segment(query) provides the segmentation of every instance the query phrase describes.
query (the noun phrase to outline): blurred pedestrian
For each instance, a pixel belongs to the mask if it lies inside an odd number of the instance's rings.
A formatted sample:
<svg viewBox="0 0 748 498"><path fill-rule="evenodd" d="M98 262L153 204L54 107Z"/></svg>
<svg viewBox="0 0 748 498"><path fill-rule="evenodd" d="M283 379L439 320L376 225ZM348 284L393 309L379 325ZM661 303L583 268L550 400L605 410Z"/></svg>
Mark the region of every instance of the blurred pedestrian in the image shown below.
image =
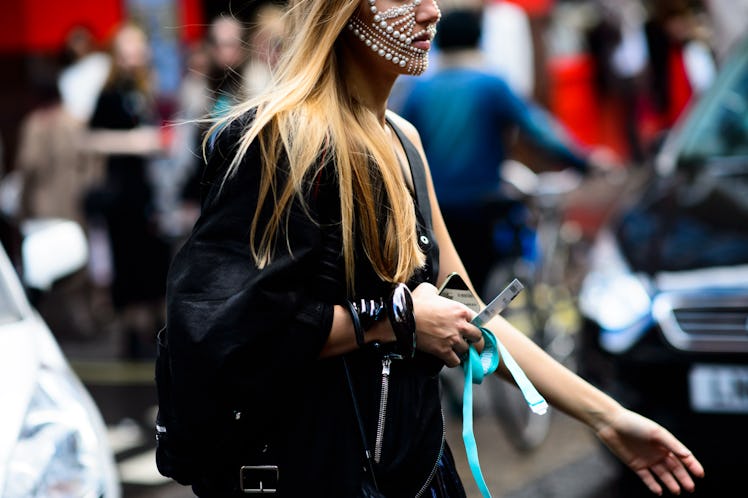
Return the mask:
<svg viewBox="0 0 748 498"><path fill-rule="evenodd" d="M245 97L254 97L266 88L272 79L272 73L280 55L280 48L284 34L283 11L279 4L272 2L267 2L259 7L249 28L250 33L248 47L249 55L244 71Z"/></svg>
<svg viewBox="0 0 748 498"><path fill-rule="evenodd" d="M485 69L502 77L513 91L524 98L531 98L535 87L534 50L530 20L525 10L515 3L504 0L483 0L482 23L480 47L484 57ZM511 46L511 50L506 49Z"/></svg>
<svg viewBox="0 0 748 498"><path fill-rule="evenodd" d="M90 118L95 106L97 97L109 74L111 62L109 55L99 50L91 30L85 26L79 25L71 29L66 37L64 55L64 68L60 75L58 84L62 100L68 112L82 123L87 123Z"/></svg>
<svg viewBox="0 0 748 498"><path fill-rule="evenodd" d="M649 88L653 114L647 117L655 121L655 129L649 132L649 141L656 139L657 134L672 127L692 98L700 95L710 86L716 74L716 65L710 42L710 31L706 22L702 8L697 7L693 0L661 0L652 3L652 13L645 25L649 57L648 66Z"/></svg>
<svg viewBox="0 0 748 498"><path fill-rule="evenodd" d="M89 191L85 200L86 213L92 224L106 231L111 257L111 301L125 335L125 354L132 356L151 355L155 348L154 336L163 318L164 281L170 255L168 245L160 236L155 217L153 190L148 170L149 158L162 151L158 117L153 96L148 42L144 31L133 24L124 24L114 35L111 49L112 67L106 83L99 96L89 124L91 131L86 137L85 146L89 151L106 155L106 174L102 183Z"/></svg>
<svg viewBox="0 0 748 498"><path fill-rule="evenodd" d="M481 330L469 322L475 313L458 302L439 296L436 287L452 272L466 274L442 220L416 128L386 108L389 91L399 74L423 74L440 12L435 0L292 0L288 36L273 84L256 98L240 103L214 125L215 134L204 185L203 211L191 235L174 260L169 274L168 317L157 364L159 402L157 463L164 472L190 484L200 497L236 497L265 492L278 496L373 497L392 496L465 497L447 442L439 395L439 370L460 365L462 355L495 352L494 332L551 402L585 424L655 492L693 490L692 476L704 473L697 459L660 425L627 410L559 364L498 315Z"/></svg>
<svg viewBox="0 0 748 498"><path fill-rule="evenodd" d="M244 86L243 75L248 56L245 28L240 20L230 15L221 14L210 23L208 35L208 46L210 58L210 69L208 80L212 102L210 116L220 116L243 96Z"/></svg>
<svg viewBox="0 0 748 498"><path fill-rule="evenodd" d="M496 260L493 239L495 224L503 215L520 219L525 215L522 205L506 198L501 191L501 165L508 157L508 136L516 128L535 145L562 163L583 172L601 166L598 155L574 142L546 112L515 93L503 79L487 70L479 46L481 35L481 15L479 10L456 9L444 14L436 41L442 52L439 69L432 75L416 82L403 107L402 114L419 129L426 154L431 166L436 191L448 229L478 292L483 294L488 271Z"/></svg>
<svg viewBox="0 0 748 498"><path fill-rule="evenodd" d="M212 97L208 81L211 64L209 50L205 40L200 40L186 48L186 65L177 96L175 117L170 125L173 131L168 153L168 176L163 183L162 190L167 199L162 199L166 207L160 221L162 232L172 238L177 248L191 228L199 213L198 191L203 160L200 146L205 128L204 120L212 105Z"/></svg>
<svg viewBox="0 0 748 498"><path fill-rule="evenodd" d="M594 60L596 96L603 112L615 116L615 133L621 133L621 142L625 144L624 154L636 165L644 164L646 151L642 140L640 115L646 104L646 80L648 60L649 56L644 26L647 16L646 10L640 0L597 0L598 15L596 21L587 31L587 50Z"/></svg>
<svg viewBox="0 0 748 498"><path fill-rule="evenodd" d="M16 195L9 205L4 202L3 211L13 225L22 233L29 222L42 218L61 218L75 221L85 230L87 229L82 200L84 193L102 178L102 162L83 153L78 147L86 124L72 113L61 97L58 84L61 64L66 64L71 59L63 57L62 62L49 58L39 59L31 65L31 85L36 106L22 119L19 128L17 152L12 171L2 179L2 191L7 195L9 186L14 185ZM92 306L96 294L85 271L81 271L57 283L54 289L42 294L37 292L29 293L35 306L59 337L90 338L98 332L100 324ZM5 202L9 197L3 196Z"/></svg>
<svg viewBox="0 0 748 498"><path fill-rule="evenodd" d="M183 212L197 214L195 208L199 203L201 181L204 171L204 163L202 155L199 151L203 136L207 128L204 118L214 118L222 115L233 105L240 101L247 93L244 79L248 57L246 31L241 21L235 17L225 14L219 14L210 24L205 42L207 59L207 77L203 80L207 86L207 96L205 100L201 97L200 102L205 103L205 107L200 113L199 120L189 125L195 125L193 137L197 139L190 147L196 152L192 156L192 162L186 170L188 174L183 184L180 195ZM198 111L196 106L194 111Z"/></svg>

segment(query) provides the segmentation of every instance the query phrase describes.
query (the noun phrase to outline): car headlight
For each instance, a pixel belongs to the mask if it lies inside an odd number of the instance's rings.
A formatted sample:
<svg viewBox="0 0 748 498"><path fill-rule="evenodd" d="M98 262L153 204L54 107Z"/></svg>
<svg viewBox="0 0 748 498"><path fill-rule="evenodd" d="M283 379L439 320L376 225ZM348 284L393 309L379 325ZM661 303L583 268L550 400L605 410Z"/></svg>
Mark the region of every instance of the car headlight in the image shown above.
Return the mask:
<svg viewBox="0 0 748 498"><path fill-rule="evenodd" d="M103 423L90 397L81 383L68 367L60 362L53 354L50 362L40 364L36 385L30 400L24 420L6 470L5 488L2 494L4 498L107 497L119 498L120 493L113 461L109 448ZM46 353L56 353L49 344L45 344Z"/></svg>
<svg viewBox="0 0 748 498"><path fill-rule="evenodd" d="M618 249L612 234L605 232L600 236L592 253L590 269L583 283L580 293L580 309L583 315L598 324L601 329L600 345L612 352L619 352L629 348L637 341L652 322L651 311L651 297L647 287L647 281L644 277L633 274Z"/></svg>

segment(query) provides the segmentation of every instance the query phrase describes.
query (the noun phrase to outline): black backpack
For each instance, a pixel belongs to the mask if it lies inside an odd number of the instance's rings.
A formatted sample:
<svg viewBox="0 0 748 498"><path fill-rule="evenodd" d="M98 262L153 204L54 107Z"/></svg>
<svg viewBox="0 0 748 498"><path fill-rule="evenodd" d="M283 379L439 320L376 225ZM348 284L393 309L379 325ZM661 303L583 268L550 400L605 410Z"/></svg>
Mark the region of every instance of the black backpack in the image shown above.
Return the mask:
<svg viewBox="0 0 748 498"><path fill-rule="evenodd" d="M179 428L171 398L172 378L170 371L170 361L169 350L167 342L166 327L159 331L157 338L157 355L155 369L155 380L157 389L158 407L155 424L156 438L156 463L159 472L166 477L172 478L179 483L185 485L191 484L191 476L194 476L195 460L195 452L199 450L184 431Z"/></svg>

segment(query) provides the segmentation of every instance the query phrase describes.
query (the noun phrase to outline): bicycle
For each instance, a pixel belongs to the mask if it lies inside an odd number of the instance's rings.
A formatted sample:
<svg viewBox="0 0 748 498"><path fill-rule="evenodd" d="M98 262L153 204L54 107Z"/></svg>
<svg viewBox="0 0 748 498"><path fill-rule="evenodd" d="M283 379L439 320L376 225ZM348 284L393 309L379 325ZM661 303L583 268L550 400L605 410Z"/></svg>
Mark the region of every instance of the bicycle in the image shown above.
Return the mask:
<svg viewBox="0 0 748 498"><path fill-rule="evenodd" d="M502 314L507 320L530 337L556 359L575 371L576 333L582 324L575 303L576 291L570 275L574 268L579 268L575 251L581 239L581 229L564 219L563 204L568 195L579 187L582 181L581 175L567 171L535 173L519 162L511 160L502 165L502 177L506 193L517 206L522 206L525 217L507 210L507 203L502 204L503 237L499 236L503 250L491 269L482 295L493 296L514 278L519 278L526 287ZM489 376L484 382L487 399L476 396L476 414L488 404L488 410L495 416L511 444L520 451L527 452L537 448L547 439L551 423L551 411L542 417L531 413L518 389L497 376ZM443 385L454 410L461 406L461 380L445 373Z"/></svg>
<svg viewBox="0 0 748 498"><path fill-rule="evenodd" d="M507 320L530 337L554 358L572 370L576 370L575 357L577 333L581 326L581 319L576 306L576 292L573 276L574 270L580 268L577 249L582 239L582 232L575 223L564 220L564 204L569 194L578 189L583 179L580 174L569 170L535 173L518 161L508 160L502 167L502 177L512 197L522 202L531 218L525 225L514 227L519 233L532 227L529 243L521 237L515 237L515 243L520 243L520 247L515 247L510 258L497 260L486 283L486 294L495 293L512 278L519 278L527 288L507 309L504 315ZM508 439L519 451L530 451L539 447L546 439L550 430L552 411L540 417L529 411L519 391L495 375L486 385L492 402L492 407Z"/></svg>

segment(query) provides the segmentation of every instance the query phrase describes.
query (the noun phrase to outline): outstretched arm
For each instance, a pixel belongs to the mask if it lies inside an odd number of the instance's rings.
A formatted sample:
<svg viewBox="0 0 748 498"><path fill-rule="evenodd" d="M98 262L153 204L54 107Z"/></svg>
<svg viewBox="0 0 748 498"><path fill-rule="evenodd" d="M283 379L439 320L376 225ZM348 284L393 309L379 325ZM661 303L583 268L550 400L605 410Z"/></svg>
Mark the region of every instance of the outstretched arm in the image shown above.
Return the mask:
<svg viewBox="0 0 748 498"><path fill-rule="evenodd" d="M553 406L592 428L597 436L612 452L636 473L653 493L662 494L662 484L672 493L678 493L683 489L691 491L695 488L692 476L701 477L704 473L702 466L689 450L667 430L655 422L625 408L613 399L556 361L526 336L498 315L486 325L512 354L532 382ZM440 248L440 282L451 272L457 272L467 279L467 274L450 238L440 212L432 186L430 186L434 229ZM417 133L412 127L402 126L410 132L414 143L420 145ZM505 378L510 378L505 369L499 369Z"/></svg>
<svg viewBox="0 0 748 498"><path fill-rule="evenodd" d="M592 428L597 436L619 459L633 470L653 493L662 494L662 484L672 493L677 494L682 490L693 491L694 483L692 476L703 477L704 470L696 458L682 443L663 427L653 421L627 409L614 400L556 361L529 339L501 317L497 317L487 325L511 353L537 388L553 406Z"/></svg>

